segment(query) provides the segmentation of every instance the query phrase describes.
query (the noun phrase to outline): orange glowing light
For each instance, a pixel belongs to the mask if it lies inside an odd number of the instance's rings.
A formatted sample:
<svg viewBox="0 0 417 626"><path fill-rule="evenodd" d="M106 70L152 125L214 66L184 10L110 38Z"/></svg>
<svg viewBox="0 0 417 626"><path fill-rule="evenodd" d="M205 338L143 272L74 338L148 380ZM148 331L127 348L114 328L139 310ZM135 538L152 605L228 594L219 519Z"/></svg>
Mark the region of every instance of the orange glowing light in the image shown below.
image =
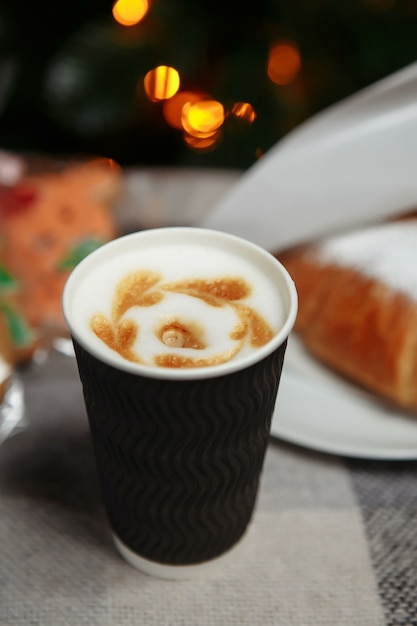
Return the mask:
<svg viewBox="0 0 417 626"><path fill-rule="evenodd" d="M174 128L183 130L182 117L182 111L184 106L188 104L193 104L207 97L204 94L190 91L178 91L175 95L164 103L163 112L164 117L167 123Z"/></svg>
<svg viewBox="0 0 417 626"><path fill-rule="evenodd" d="M215 149L219 143L222 137L220 129L209 136L205 137L199 137L193 136L187 133L184 133L184 140L189 148L196 152L209 152Z"/></svg>
<svg viewBox="0 0 417 626"><path fill-rule="evenodd" d="M144 79L144 89L149 99L154 102L166 100L174 96L178 90L180 85L180 77L178 71L174 68L161 65L148 72Z"/></svg>
<svg viewBox="0 0 417 626"><path fill-rule="evenodd" d="M182 123L183 127L188 134L197 137L207 137L213 134L223 124L225 117L223 104L215 100L207 100L196 101L194 104L189 103L184 105L182 109Z"/></svg>
<svg viewBox="0 0 417 626"><path fill-rule="evenodd" d="M142 20L149 10L148 0L117 0L113 6L112 13L115 20L120 24L124 26L131 26L136 24Z"/></svg>
<svg viewBox="0 0 417 626"><path fill-rule="evenodd" d="M297 46L291 42L282 42L274 45L270 50L267 69L267 74L271 81L279 85L286 85L292 82L298 74L301 68L301 57Z"/></svg>
<svg viewBox="0 0 417 626"><path fill-rule="evenodd" d="M256 118L256 113L253 108L249 103L243 102L236 102L232 107L230 112L237 118L245 121L249 123L249 124L253 123Z"/></svg>

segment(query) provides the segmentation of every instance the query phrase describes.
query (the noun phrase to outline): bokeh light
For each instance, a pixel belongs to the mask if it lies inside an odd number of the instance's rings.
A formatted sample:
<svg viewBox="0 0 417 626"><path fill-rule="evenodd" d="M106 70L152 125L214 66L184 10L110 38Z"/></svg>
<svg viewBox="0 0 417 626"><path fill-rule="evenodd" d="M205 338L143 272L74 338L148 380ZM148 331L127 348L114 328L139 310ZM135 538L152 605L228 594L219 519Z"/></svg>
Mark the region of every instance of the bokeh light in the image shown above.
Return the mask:
<svg viewBox="0 0 417 626"><path fill-rule="evenodd" d="M187 133L184 133L184 141L189 148L195 152L203 153L213 151L221 141L222 135L221 129L206 137L198 137L191 135Z"/></svg>
<svg viewBox="0 0 417 626"><path fill-rule="evenodd" d="M144 89L149 99L154 102L161 101L168 99L175 95L180 86L180 77L178 71L173 67L161 65L149 71L144 78Z"/></svg>
<svg viewBox="0 0 417 626"><path fill-rule="evenodd" d="M233 116L250 124L253 123L256 118L256 113L251 104L244 102L235 102L230 111Z"/></svg>
<svg viewBox="0 0 417 626"><path fill-rule="evenodd" d="M164 102L163 109L163 113L165 120L171 127L182 130L183 128L182 118L183 106L193 104L208 97L203 92L183 91L178 91L173 97Z"/></svg>
<svg viewBox="0 0 417 626"><path fill-rule="evenodd" d="M117 0L113 6L112 13L115 20L120 24L124 26L131 26L140 22L146 15L149 9L148 0Z"/></svg>
<svg viewBox="0 0 417 626"><path fill-rule="evenodd" d="M215 100L201 100L193 104L189 103L185 104L182 109L182 124L185 130L189 135L200 138L208 137L217 131L223 123L225 118L224 109L223 105L219 102Z"/></svg>
<svg viewBox="0 0 417 626"><path fill-rule="evenodd" d="M268 60L267 73L270 80L276 84L282 86L291 83L297 76L301 68L301 57L298 48L293 42L285 41L273 44L270 50Z"/></svg>

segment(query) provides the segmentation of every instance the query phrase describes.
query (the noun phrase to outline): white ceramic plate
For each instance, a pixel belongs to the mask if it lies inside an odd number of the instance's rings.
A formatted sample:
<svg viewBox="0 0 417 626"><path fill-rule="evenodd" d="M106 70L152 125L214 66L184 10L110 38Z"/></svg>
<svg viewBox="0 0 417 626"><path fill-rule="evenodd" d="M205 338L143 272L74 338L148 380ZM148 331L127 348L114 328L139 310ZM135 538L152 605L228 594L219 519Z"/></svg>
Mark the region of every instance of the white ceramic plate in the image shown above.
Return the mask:
<svg viewBox="0 0 417 626"><path fill-rule="evenodd" d="M410 417L391 407L379 402L371 395L340 379L323 367L304 350L298 338L292 334L289 340L283 373L271 429L272 435L285 441L320 451L351 457L387 460L410 460L417 459L417 418Z"/></svg>

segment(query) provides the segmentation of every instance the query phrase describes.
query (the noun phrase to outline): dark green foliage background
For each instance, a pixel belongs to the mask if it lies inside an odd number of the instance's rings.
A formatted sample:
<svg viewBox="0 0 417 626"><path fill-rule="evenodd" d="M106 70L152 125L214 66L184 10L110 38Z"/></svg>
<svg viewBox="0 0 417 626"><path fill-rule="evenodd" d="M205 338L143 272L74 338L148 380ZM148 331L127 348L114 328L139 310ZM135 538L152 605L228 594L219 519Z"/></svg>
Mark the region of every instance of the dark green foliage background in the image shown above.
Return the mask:
<svg viewBox="0 0 417 626"><path fill-rule="evenodd" d="M251 3L209 0L154 0L146 18L137 27L125 28L116 25L111 14L112 3L98 0L45 1L30 3L3 0L0 6L0 147L18 151L34 151L55 154L101 154L115 159L123 165L186 165L246 168L256 160L256 150L264 152L288 132L315 113L417 59L417 0L260 0ZM161 106L150 103L136 87L148 70L160 63L173 65L181 72L182 88L202 88L225 104L240 101L250 102L258 114L253 125L225 123L222 143L213 151L203 154L195 153L185 146L180 132L169 127L163 119ZM270 42L280 38L290 38L298 44L302 57L302 70L296 81L285 87L274 86L266 77L266 60Z"/></svg>

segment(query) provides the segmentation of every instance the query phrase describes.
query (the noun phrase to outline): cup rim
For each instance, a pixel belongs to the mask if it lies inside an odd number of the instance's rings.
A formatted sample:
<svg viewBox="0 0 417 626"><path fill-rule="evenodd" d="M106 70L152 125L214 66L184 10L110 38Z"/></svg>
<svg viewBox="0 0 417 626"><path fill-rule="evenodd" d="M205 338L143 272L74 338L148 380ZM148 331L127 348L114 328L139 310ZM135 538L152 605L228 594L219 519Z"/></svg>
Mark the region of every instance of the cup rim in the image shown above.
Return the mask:
<svg viewBox="0 0 417 626"><path fill-rule="evenodd" d="M298 297L295 285L288 271L275 256L263 248L246 239L221 231L194 226L165 226L139 231L118 237L104 244L84 258L72 271L67 280L63 289L62 302L63 315L72 337L79 344L89 353L97 359L119 370L149 378L169 380L194 380L219 377L245 369L259 362L268 356L283 344L293 328L298 310ZM150 366L133 362L105 353L101 353L94 345L90 345L71 323L71 293L76 287L77 280L88 268L90 264L101 257L105 257L112 248L116 249L124 245L126 241L137 239L145 240L156 236L167 237L172 235L191 236L197 236L204 239L208 242L214 240L250 250L256 256L272 268L278 269L283 283L287 291L287 296L284 300L286 318L280 329L268 343L255 350L243 358L235 359L216 365L188 368L175 368Z"/></svg>

